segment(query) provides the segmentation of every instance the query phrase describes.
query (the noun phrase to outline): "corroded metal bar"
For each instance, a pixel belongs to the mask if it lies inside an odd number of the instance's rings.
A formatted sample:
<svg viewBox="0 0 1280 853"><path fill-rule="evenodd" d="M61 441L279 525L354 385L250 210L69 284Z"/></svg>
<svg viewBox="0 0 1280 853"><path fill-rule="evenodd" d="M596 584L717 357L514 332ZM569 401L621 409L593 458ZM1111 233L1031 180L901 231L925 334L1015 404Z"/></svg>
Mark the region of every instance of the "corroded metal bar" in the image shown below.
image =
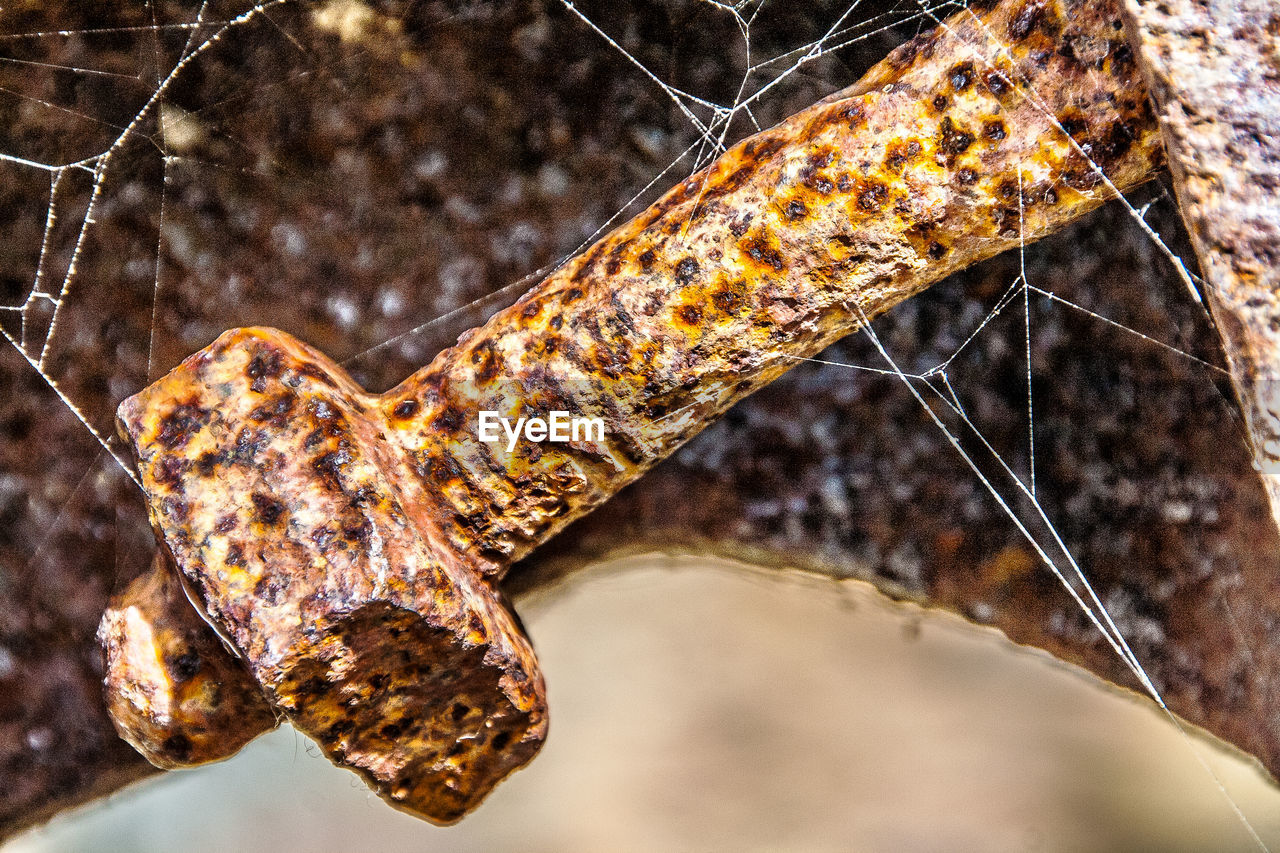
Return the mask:
<svg viewBox="0 0 1280 853"><path fill-rule="evenodd" d="M1270 499L1273 517L1280 527L1280 64L1280 14L1273 0L1212 0L1208 2L1128 0L1124 3L1130 37L1156 103L1181 211L1205 277L1205 294L1221 334L1230 374L1247 424L1255 458Z"/></svg>
<svg viewBox="0 0 1280 853"><path fill-rule="evenodd" d="M454 549L486 556L481 568L490 577L643 473L742 398L873 317L957 270L1057 230L1113 195L1094 164L1121 190L1148 180L1164 161L1158 130L1113 7L1108 3L1004 3L979 16L965 11L895 51L846 96L819 104L736 146L707 169L683 181L639 217L610 234L383 398L392 440L409 450L423 492L438 502L445 533ZM567 410L601 416L606 424L604 443L545 445L514 454L477 440L475 411Z"/></svg>
<svg viewBox="0 0 1280 853"><path fill-rule="evenodd" d="M1050 233L1154 174L1164 160L1158 133L1111 4L1032 1L961 13L898 49L855 87L745 141L557 271L394 390L368 395L322 354L273 329L234 329L120 408L121 425L137 454L154 526L211 619L225 630L269 699L338 761L358 770L392 803L435 820L454 821L538 750L546 727L542 682L528 643L494 586L511 563L622 488L749 393L879 313L962 267ZM605 433L562 443L489 443L480 437L480 412L518 418L557 411L601 419ZM134 675L116 672L116 689Z"/></svg>

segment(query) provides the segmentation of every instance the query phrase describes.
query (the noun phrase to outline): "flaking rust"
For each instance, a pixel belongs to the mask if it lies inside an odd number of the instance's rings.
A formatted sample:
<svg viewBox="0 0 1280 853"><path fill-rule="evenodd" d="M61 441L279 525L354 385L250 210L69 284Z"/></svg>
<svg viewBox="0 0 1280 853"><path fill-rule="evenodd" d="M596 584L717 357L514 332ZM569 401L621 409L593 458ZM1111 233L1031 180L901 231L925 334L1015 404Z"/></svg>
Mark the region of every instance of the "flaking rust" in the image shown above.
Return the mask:
<svg viewBox="0 0 1280 853"><path fill-rule="evenodd" d="M1013 2L966 10L893 52L859 84L740 144L563 267L402 384L381 396L367 395L326 357L274 329L235 329L119 408L122 430L136 451L153 524L208 615L227 632L268 699L339 762L357 770L391 803L436 821L455 821L538 749L547 728L542 681L527 640L495 587L512 562L636 478L745 396L872 317L958 269L1051 232L1154 174L1164 160L1159 135L1111 3ZM604 440L519 445L513 453L476 436L480 411L512 416L567 411L605 421ZM115 671L107 683L118 691L134 674Z"/></svg>
<svg viewBox="0 0 1280 853"><path fill-rule="evenodd" d="M1223 0L1160 2L1125 0L1129 36L1157 104L1181 212L1204 273L1205 293L1220 331L1231 376L1245 418L1255 458L1270 500L1273 518L1280 527L1280 7L1272 0Z"/></svg>

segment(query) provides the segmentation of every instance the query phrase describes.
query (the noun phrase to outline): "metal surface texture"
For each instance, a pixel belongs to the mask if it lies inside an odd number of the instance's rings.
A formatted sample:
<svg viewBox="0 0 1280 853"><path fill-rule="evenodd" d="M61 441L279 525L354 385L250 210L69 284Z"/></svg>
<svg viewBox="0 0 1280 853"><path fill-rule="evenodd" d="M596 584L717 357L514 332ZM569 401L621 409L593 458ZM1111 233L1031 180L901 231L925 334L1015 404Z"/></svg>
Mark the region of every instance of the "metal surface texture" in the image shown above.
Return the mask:
<svg viewBox="0 0 1280 853"><path fill-rule="evenodd" d="M978 17L965 11L889 55L860 89L816 105L744 141L557 271L381 398L367 395L329 359L275 330L233 330L121 406L118 419L136 455L157 534L214 622L226 631L271 700L336 761L361 772L394 805L442 822L457 820L509 771L531 759L546 730L544 692L529 644L489 586L515 561L634 480L754 390L949 273L1051 232L1155 174L1163 159L1159 135L1110 6L1082 4L1079 8L996 6ZM513 417L565 411L601 419L603 438L501 450L477 437L481 410ZM1078 39L1096 46L1090 62L1058 47Z"/></svg>
<svg viewBox="0 0 1280 853"><path fill-rule="evenodd" d="M1126 0L1123 7L1136 57L1150 87L1169 154L1175 189L1205 280L1205 294L1223 338L1228 364L1276 520L1280 523L1280 250L1280 55L1280 10L1266 0L1235 2L1157 2Z"/></svg>
<svg viewBox="0 0 1280 853"><path fill-rule="evenodd" d="M366 388L388 388L485 315L412 328L492 292L572 250L695 139L685 120L623 56L554 3L381 5L364 34L338 34L306 4L287 4L222 38L168 92L193 131L162 167L152 138L137 139L112 160L48 373L105 434L117 403L229 326L275 325L342 359L391 341L347 366ZM895 380L832 365L805 364L741 402L711 429L517 565L501 586L518 604L604 556L654 550L735 555L762 565L870 581L889 594L957 611L1123 685L1131 678ZM1079 313L1034 307L1038 493L1174 711L1278 766L1271 711L1277 702L1276 536L1230 403L1228 383L1183 357ZM0 357L4 527L0 531L0 832L8 833L154 771L112 731L99 691L102 670L94 634L110 593L151 564L150 537L136 488L120 475L41 376L7 346ZM1021 269L1039 286L1213 363L1222 359L1211 329L1124 210L1111 205L1038 244L963 271L876 321L896 357L920 370L947 355ZM5 88L76 108L37 110L34 99L5 101L4 151L57 163L102 149L143 101L100 75L71 90L53 85L57 65L114 68L151 80L152 37L177 56L188 32L155 24L196 19L198 6L169 2L146 12L125 4L37 4L0 13L6 33L120 32L110 39L39 37L5 49L37 64L0 66ZM730 103L738 85L738 31L708 3L577 4L647 66L668 69L675 84ZM1026 379L1008 371L1024 332L992 326L957 359L950 379L1001 455L1025 465ZM793 75L751 110L764 126L844 85L918 30L913 22L862 39ZM46 172L5 168L0 281L9 295L33 280L49 188ZM820 37L833 11L822 4L772 4L752 35L763 52ZM828 361L878 364L869 342L855 335L826 351ZM1169 204L1145 214L1186 257ZM66 257L73 230L50 234L50 258ZM244 5L212 3L209 20L234 18ZM1086 62L1098 56L1079 39L1058 46ZM1016 15L1040 39L1037 3ZM107 124L83 122L101 107Z"/></svg>

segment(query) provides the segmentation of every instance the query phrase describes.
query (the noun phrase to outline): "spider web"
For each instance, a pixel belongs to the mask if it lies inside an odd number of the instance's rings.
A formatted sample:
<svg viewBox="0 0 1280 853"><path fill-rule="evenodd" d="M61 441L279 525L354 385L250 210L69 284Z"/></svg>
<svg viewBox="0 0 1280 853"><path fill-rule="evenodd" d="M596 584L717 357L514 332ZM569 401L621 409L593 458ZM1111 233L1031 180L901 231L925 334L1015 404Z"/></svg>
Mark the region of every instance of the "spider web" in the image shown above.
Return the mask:
<svg viewBox="0 0 1280 853"><path fill-rule="evenodd" d="M488 187L492 163L480 155L458 161L451 146L471 151L485 116L470 115L468 101L502 97L459 65L475 56L475 38L500 17L499 3L413 4L402 17L354 0L270 3L153 3L126 8L0 11L0 107L11 128L43 127L44 134L11 133L0 145L0 196L12 212L0 224L0 333L100 450L39 524L21 537L28 572L37 567L94 472L137 480L111 425L114 406L227 327L253 322L288 327L338 357L371 388L389 384L537 282L540 273L573 255L675 182L709 163L735 141L847 83L895 44L965 8L961 3L816 2L798 11L769 0L685 3L652 33L654 11L563 1L518 7L518 27L493 62L492 76L521 93L519 75L563 49L564 92L584 93L601 83L610 112L595 124L554 108L546 124L494 129L498 157L527 161L509 181ZM867 327L788 381L819 377L865 390L860 374L897 383L959 459L1143 690L1167 712L1161 691L1130 642L1145 624L1125 600L1100 593L1060 516L1071 514L1043 491L1037 473L1053 380L1036 372L1063 326L1091 327L1100 338L1181 360L1207 385L1222 381L1216 352L1201 345L1208 322L1193 273L1159 233L1177 230L1168 192L1147 188L1117 203L1168 282L1180 282L1187 302L1174 328L1151 328L1074 295L1058 292L1048 258L1024 247L997 293L973 301L927 343L911 336L910 305ZM576 122L632 152L628 163L574 201L569 192L584 176L565 174L561 158L586 173L604 152L559 157L576 143ZM1018 378L1020 440L1005 435L1009 413L976 410L972 392L992 365ZM388 101L384 80L351 64L375 66L395 50L398 63L444 91L408 103ZM297 121L306 127L290 137L330 148L336 163L324 176L350 179L350 198L311 173L315 150L276 151L265 142ZM323 95L359 102L370 123L360 128L318 104L298 118L280 106L294 88L312 101ZM457 245L421 249L422 234L435 226L454 229ZM437 286L424 305L417 284L425 264ZM423 130L411 118L424 111L445 116L440 127ZM628 129L626 139L599 132L598 122L617 120ZM339 66L329 67L321 47L347 45ZM384 180L397 205L360 188ZM377 153L365 160L348 154L357 143ZM848 496L822 486L833 505ZM1243 813L1240 824L1263 846ZM67 24L28 27L26 19Z"/></svg>

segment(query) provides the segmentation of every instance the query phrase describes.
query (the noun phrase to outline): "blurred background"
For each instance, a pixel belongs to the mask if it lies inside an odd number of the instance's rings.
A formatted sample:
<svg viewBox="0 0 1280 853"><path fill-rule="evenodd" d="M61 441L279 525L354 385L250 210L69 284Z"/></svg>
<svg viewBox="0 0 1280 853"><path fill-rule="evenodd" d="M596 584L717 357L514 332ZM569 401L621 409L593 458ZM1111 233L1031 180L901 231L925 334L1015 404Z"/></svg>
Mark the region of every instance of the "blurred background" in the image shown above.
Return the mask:
<svg viewBox="0 0 1280 853"><path fill-rule="evenodd" d="M1257 849L1197 755L1209 763L1232 797L1271 846L1280 845L1280 793L1249 760L1198 734L1186 738L1149 702L952 615L889 602L864 583L827 581L702 559L641 558L595 568L586 580L525 608L525 617L548 678L552 733L542 754L503 784L478 811L453 828L437 828L396 812L369 794L353 774L329 765L306 739L287 728L260 739L228 763L142 782L97 805L64 815L0 848L6 853L81 851L521 851L527 853L586 851L756 850L789 851L1244 851Z"/></svg>

